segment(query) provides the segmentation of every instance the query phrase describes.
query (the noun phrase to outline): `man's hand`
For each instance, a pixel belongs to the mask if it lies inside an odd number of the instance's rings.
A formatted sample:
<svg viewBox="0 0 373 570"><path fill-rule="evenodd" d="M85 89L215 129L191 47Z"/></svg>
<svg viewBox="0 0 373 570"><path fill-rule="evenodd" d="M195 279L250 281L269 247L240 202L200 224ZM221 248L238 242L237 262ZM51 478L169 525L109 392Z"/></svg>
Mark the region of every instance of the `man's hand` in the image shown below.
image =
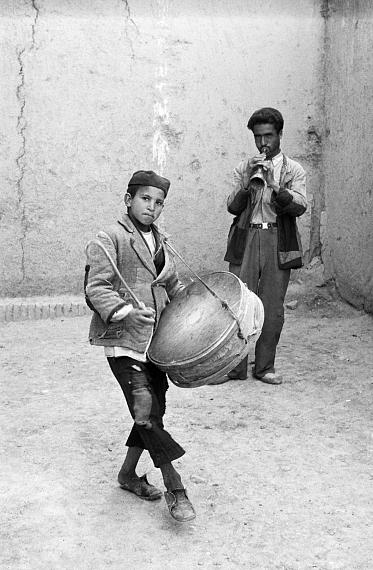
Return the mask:
<svg viewBox="0 0 373 570"><path fill-rule="evenodd" d="M266 157L265 153L261 153L252 157L248 159L243 175L243 185L246 190L249 190L250 178L255 168L260 165L265 166L266 162Z"/></svg>
<svg viewBox="0 0 373 570"><path fill-rule="evenodd" d="M272 161L268 160L270 161L264 161L263 166L265 170L265 176L267 185L276 193L280 192L279 191L279 185L275 182L274 175L274 167Z"/></svg>
<svg viewBox="0 0 373 570"><path fill-rule="evenodd" d="M153 308L147 307L141 308L134 308L129 312L125 318L125 323L140 328L141 326L148 325L153 325L155 321L155 312Z"/></svg>

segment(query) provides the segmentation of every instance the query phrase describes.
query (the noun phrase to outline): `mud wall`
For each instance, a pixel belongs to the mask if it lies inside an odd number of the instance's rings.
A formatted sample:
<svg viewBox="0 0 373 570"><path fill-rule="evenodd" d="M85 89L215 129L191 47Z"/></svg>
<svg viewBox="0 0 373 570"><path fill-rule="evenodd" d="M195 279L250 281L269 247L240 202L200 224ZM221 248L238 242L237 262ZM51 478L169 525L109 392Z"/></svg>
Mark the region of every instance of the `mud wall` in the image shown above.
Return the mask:
<svg viewBox="0 0 373 570"><path fill-rule="evenodd" d="M373 61L370 55L373 51L373 8L370 0L334 0L329 2L326 33L326 72L325 76L326 96L325 103L327 135L323 148L324 158L326 213L325 225L328 246L324 256L327 270L335 279L338 288L343 297L355 306L373 313L373 137Z"/></svg>
<svg viewBox="0 0 373 570"><path fill-rule="evenodd" d="M308 171L309 212L300 220L303 243L308 257L319 250L318 228L322 197L320 177L320 132L323 120L319 78L324 23L317 0L231 0L184 1L180 0L93 0L81 2L77 0L3 0L0 5L0 31L2 38L0 119L2 124L0 154L2 189L0 200L0 296L76 293L81 292L85 242L100 228L120 216L123 210L122 197L131 172L140 168L155 169L171 179L172 185L160 226L173 235L174 244L197 271L227 269L223 259L230 218L224 205L230 189L232 170L240 159L256 148L245 125L252 111L263 105L278 107L285 116L283 151L302 162Z"/></svg>

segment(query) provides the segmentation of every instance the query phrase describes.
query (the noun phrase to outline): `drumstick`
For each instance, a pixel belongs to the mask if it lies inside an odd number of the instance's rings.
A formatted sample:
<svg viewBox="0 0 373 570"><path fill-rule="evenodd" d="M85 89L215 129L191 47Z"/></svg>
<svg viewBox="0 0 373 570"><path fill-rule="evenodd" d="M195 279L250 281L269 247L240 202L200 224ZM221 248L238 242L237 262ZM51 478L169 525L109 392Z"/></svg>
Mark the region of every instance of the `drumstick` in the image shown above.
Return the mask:
<svg viewBox="0 0 373 570"><path fill-rule="evenodd" d="M90 240L86 246L85 250L88 256L88 249L90 245L94 244L101 248L104 253L112 266L115 273L132 298L135 302L138 308L144 308L144 303L140 301L132 290L128 285L120 273L115 263L110 254L101 241L97 239L92 239L94 240Z"/></svg>
<svg viewBox="0 0 373 570"><path fill-rule="evenodd" d="M239 320L237 316L225 300L221 299L215 292L214 290L209 287L187 263L183 258L167 240L165 240L165 243L169 248L185 265L190 271L206 288L220 303L224 309L228 311L236 322L238 327L238 336L244 339L244 335L242 333L240 324ZM247 342L246 338L244 342Z"/></svg>

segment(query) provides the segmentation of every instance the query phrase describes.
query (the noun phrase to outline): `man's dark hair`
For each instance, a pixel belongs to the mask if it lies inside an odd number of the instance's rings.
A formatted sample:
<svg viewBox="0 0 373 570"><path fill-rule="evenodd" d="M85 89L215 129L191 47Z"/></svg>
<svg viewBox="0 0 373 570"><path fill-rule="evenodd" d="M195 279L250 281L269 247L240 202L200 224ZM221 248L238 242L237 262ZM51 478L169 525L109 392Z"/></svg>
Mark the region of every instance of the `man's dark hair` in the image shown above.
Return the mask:
<svg viewBox="0 0 373 570"><path fill-rule="evenodd" d="M268 107L264 107L254 112L248 121L247 128L252 131L254 126L257 124L273 124L275 128L277 133L278 133L283 129L284 121L282 114L276 109Z"/></svg>

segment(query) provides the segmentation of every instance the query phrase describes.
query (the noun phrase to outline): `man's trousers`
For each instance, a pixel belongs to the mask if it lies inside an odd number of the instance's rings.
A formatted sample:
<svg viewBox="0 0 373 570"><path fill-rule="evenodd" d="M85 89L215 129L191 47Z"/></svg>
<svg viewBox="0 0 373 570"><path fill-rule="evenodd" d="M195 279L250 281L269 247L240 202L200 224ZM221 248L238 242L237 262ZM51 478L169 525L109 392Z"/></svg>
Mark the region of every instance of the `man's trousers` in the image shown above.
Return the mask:
<svg viewBox="0 0 373 570"><path fill-rule="evenodd" d="M240 278L262 301L264 308L265 316L262 331L255 347L255 365L253 371L254 375L259 378L263 377L266 373L275 371L274 365L277 347L284 322L284 301L290 277L290 269L283 270L278 268L277 239L277 228L260 229L249 228L245 250L241 265L230 264L229 270ZM247 373L247 358L234 370L238 373Z"/></svg>

